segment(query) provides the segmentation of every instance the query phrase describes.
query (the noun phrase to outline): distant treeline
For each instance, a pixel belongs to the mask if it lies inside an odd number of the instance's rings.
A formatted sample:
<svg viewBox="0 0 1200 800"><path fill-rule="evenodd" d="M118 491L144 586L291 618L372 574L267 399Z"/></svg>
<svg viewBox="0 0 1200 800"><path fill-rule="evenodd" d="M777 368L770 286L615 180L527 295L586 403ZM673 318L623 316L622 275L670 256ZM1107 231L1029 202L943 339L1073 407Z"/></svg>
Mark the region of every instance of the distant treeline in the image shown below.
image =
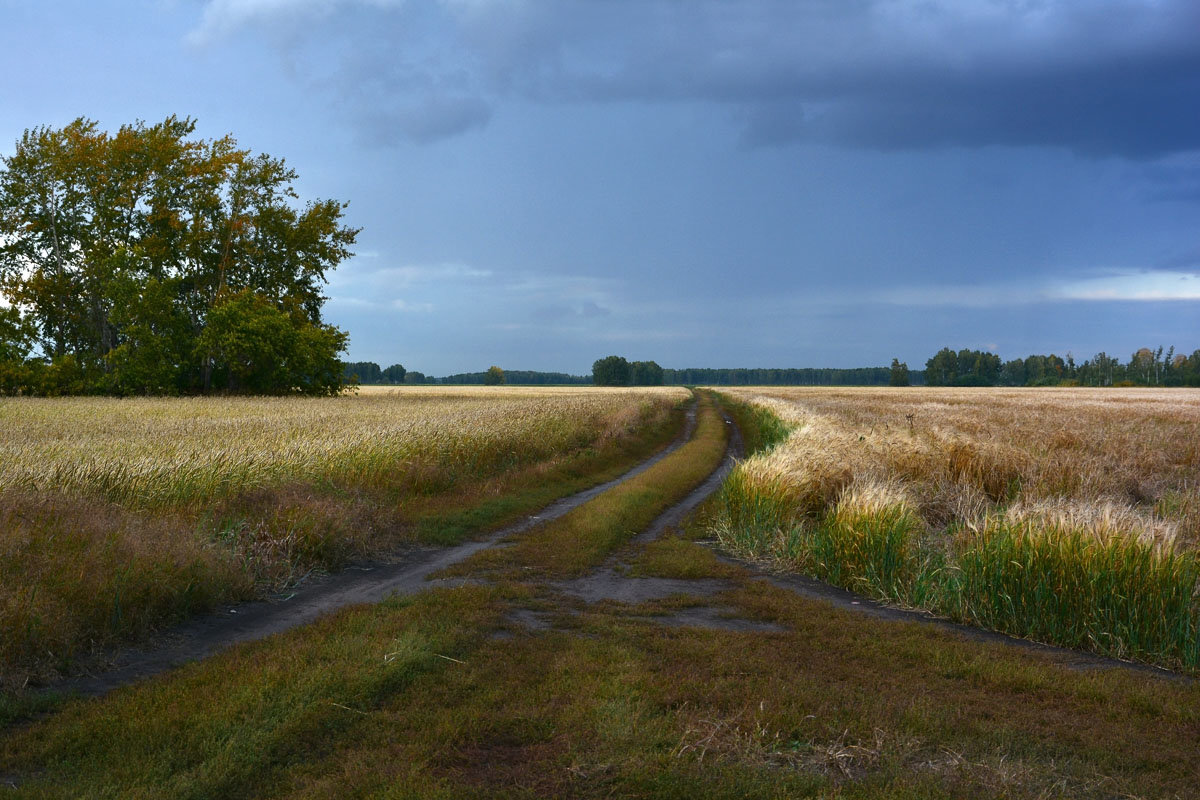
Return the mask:
<svg viewBox="0 0 1200 800"><path fill-rule="evenodd" d="M735 386L762 385L819 386L879 386L896 385L965 386L1200 386L1200 349L1186 355L1176 353L1174 347L1140 348L1126 363L1103 352L1077 363L1071 355L1036 355L1005 361L995 353L966 349L956 351L945 347L927 361L924 370L909 370L906 364L894 360L891 367L827 368L662 368L654 362L629 362L615 355L596 361L592 376L525 370L503 370L504 383L524 385L692 385ZM356 362L345 365L345 380L362 384L418 384L487 385L488 371L455 374L439 378L408 370L398 364L383 368L372 362Z"/></svg>
<svg viewBox="0 0 1200 800"><path fill-rule="evenodd" d="M345 365L344 377L347 382L366 385L429 384L465 385L483 385L488 383L488 372L460 373L439 378L416 371L408 370L398 363L383 369L376 362L352 362ZM591 376L577 376L564 373L523 370L503 370L504 383L519 385L587 385L592 383Z"/></svg>
<svg viewBox="0 0 1200 800"><path fill-rule="evenodd" d="M547 372L524 370L511 370L505 369L503 373L505 382L510 385L589 385L593 382L591 376L579 376L556 372ZM456 385L481 385L487 383L487 371L449 375L438 379L437 383Z"/></svg>
<svg viewBox="0 0 1200 800"><path fill-rule="evenodd" d="M344 365L344 378L347 383L376 384L425 383L425 376L420 373L407 371L401 364L395 364L383 369L379 364L372 362L351 362Z"/></svg>
<svg viewBox="0 0 1200 800"><path fill-rule="evenodd" d="M663 383L673 385L788 385L811 386L834 385L888 385L891 377L891 370L886 367L863 367L846 369L824 368L786 368L780 369L758 368L707 368L663 369ZM910 372L911 377L919 379L921 374Z"/></svg>
<svg viewBox="0 0 1200 800"><path fill-rule="evenodd" d="M926 384L933 386L1131 386L1200 386L1200 349L1189 355L1177 354L1173 346L1166 349L1160 346L1155 350L1142 348L1135 352L1126 363L1103 352L1079 363L1069 354L1064 358L1057 355L1031 355L1026 358L1004 361L994 353L966 349L957 351L945 347L927 361L924 376Z"/></svg>

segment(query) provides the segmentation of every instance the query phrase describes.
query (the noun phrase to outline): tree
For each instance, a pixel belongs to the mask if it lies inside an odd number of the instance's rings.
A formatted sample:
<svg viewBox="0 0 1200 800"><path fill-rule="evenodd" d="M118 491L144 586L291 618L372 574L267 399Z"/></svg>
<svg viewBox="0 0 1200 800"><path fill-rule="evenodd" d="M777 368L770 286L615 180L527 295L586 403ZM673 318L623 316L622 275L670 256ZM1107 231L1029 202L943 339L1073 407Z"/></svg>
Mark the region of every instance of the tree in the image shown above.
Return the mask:
<svg viewBox="0 0 1200 800"><path fill-rule="evenodd" d="M657 386L663 384L664 372L663 368L654 361L635 361L630 364L630 380L632 385L643 386Z"/></svg>
<svg viewBox="0 0 1200 800"><path fill-rule="evenodd" d="M947 386L953 384L958 375L958 367L957 354L948 347L941 350L927 361L925 372L926 384L930 386Z"/></svg>
<svg viewBox="0 0 1200 800"><path fill-rule="evenodd" d="M346 382L365 384L375 384L382 383L384 379L383 372L376 362L352 362L344 364L344 374Z"/></svg>
<svg viewBox="0 0 1200 800"><path fill-rule="evenodd" d="M305 394L334 394L343 387L343 368L336 354L345 348L347 335L338 329L325 325L315 326L302 316L289 317L260 295L244 290L221 299L210 312L208 323L197 340L195 348L213 367L213 383L218 388L233 392L264 393L295 392Z"/></svg>
<svg viewBox="0 0 1200 800"><path fill-rule="evenodd" d="M382 377L384 382L392 384L399 384L405 382L406 369L400 364L394 364L382 370Z"/></svg>
<svg viewBox="0 0 1200 800"><path fill-rule="evenodd" d="M593 362L593 383L598 386L628 386L631 381L631 366L625 358L616 355L612 355Z"/></svg>
<svg viewBox="0 0 1200 800"><path fill-rule="evenodd" d="M1148 348L1143 347L1133 354L1129 363L1129 371L1143 383L1149 385L1153 380L1157 364L1156 354Z"/></svg>
<svg viewBox="0 0 1200 800"><path fill-rule="evenodd" d="M0 394L15 394L31 382L33 368L29 360L36 335L32 325L26 320L17 308L0 306Z"/></svg>
<svg viewBox="0 0 1200 800"><path fill-rule="evenodd" d="M504 371L498 366L493 365L488 368L485 377L485 385L503 385L506 381Z"/></svg>
<svg viewBox="0 0 1200 800"><path fill-rule="evenodd" d="M910 386L910 381L909 369L906 362L899 362L898 358L893 358L890 370L889 386Z"/></svg>
<svg viewBox="0 0 1200 800"><path fill-rule="evenodd" d="M197 347L218 307L232 301L236 308L217 314L225 325L236 317L262 336L291 328L294 345L318 348L307 356L297 352L265 383L261 364L251 380L263 392L287 392L327 385L324 347L346 339L321 323L325 275L347 257L359 231L341 224L345 204L325 199L300 206L292 184L297 176L282 160L240 149L230 135L215 140L194 140L195 121L172 116L154 126L138 122L110 134L82 117L62 128L25 130L12 155L0 159L0 298L26 315L34 328L36 353L85 390L121 393L228 390L215 374L241 381L234 365L217 365L212 347ZM287 320L287 326L265 325L264 302ZM231 341L226 330L208 335L208 343ZM255 344L270 351L278 341ZM248 348L249 329L238 336Z"/></svg>

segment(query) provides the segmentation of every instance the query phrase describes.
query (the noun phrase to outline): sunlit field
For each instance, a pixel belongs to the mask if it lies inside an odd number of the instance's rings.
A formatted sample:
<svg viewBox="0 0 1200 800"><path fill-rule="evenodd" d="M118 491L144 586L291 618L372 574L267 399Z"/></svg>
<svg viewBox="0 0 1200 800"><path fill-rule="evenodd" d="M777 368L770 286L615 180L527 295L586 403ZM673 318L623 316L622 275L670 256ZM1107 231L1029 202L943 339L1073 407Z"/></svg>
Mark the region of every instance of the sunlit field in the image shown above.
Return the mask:
<svg viewBox="0 0 1200 800"><path fill-rule="evenodd" d="M311 570L334 568L349 558L384 552L406 542L442 543L519 514L634 462L674 435L685 389L486 388L397 387L330 398L0 398L0 665L7 680L27 673L16 665L68 667L81 648L223 602L250 597L298 581Z"/></svg>
<svg viewBox="0 0 1200 800"><path fill-rule="evenodd" d="M1026 636L1174 666L1197 667L1197 551L1200 547L1200 392L1191 390L975 389L745 389L725 390L781 420L778 445L744 462L727 486L717 532L734 550L816 575L893 602L928 608L960 619Z"/></svg>

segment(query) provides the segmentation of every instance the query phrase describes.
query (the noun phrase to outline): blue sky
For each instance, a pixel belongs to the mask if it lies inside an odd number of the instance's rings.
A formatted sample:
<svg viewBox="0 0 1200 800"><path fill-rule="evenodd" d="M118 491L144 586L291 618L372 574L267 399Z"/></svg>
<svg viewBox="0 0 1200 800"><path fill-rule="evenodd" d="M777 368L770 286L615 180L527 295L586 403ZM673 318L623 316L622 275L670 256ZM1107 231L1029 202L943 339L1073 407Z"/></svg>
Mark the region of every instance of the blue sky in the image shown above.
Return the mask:
<svg viewBox="0 0 1200 800"><path fill-rule="evenodd" d="M351 333L350 357L442 374L501 366L586 373L594 359L613 352L670 366L850 366L886 364L895 356L917 367L942 346L994 349L1007 359L1039 352L1128 355L1140 346L1200 347L1200 5L1192 0L636 0L131 0L119 3L0 0L0 152L9 153L22 129L89 117L112 129L131 120L192 115L204 137L232 133L244 147L284 157L300 173L300 195L349 201L348 222L362 228L356 256L331 275L326 317Z"/></svg>

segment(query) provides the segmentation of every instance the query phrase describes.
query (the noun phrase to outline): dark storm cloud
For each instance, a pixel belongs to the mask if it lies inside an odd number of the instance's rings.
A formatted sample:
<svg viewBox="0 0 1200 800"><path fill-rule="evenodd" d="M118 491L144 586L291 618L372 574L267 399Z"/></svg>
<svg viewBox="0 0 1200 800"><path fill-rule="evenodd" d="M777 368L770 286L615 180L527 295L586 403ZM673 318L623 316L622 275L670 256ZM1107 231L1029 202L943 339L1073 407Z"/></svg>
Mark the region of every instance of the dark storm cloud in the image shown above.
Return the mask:
<svg viewBox="0 0 1200 800"><path fill-rule="evenodd" d="M713 0L643 0L637 3L469 0L418 3L299 0L218 0L210 5L201 33L302 11L319 22L321 38L341 43L331 87L357 105L354 116L391 135L425 142L485 125L495 104L508 96L543 102L703 102L728 107L744 125L742 139L749 145L776 145L799 141L884 150L996 145L1061 147L1085 155L1143 158L1200 148L1200 5L1192 0L1009 1L772 0L732 3Z"/></svg>
<svg viewBox="0 0 1200 800"><path fill-rule="evenodd" d="M935 71L864 80L826 104L807 106L802 102L752 104L744 139L748 144L776 144L799 140L885 150L896 150L951 146L1058 146L1083 155L1151 158L1200 147L1200 79L1200 57L1173 62L1136 64L1096 64L1039 75L1001 73L964 75Z"/></svg>

